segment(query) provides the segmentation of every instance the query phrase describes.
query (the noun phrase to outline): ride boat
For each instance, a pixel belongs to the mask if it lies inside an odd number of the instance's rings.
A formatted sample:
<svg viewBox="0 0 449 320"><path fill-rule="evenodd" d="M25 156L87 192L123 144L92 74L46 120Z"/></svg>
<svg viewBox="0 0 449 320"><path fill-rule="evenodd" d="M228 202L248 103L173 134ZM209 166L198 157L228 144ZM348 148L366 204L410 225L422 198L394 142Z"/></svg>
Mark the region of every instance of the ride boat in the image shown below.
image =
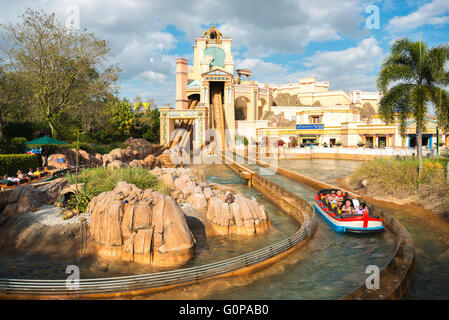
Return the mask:
<svg viewBox="0 0 449 320"><path fill-rule="evenodd" d="M38 183L39 182L52 181L55 177L54 172L50 170L46 169L43 170L39 176L29 176L22 179L16 182L8 180L1 180L0 183L0 190L4 190L11 189L21 186Z"/></svg>
<svg viewBox="0 0 449 320"><path fill-rule="evenodd" d="M342 213L339 207L335 204L328 200L328 196L332 193L336 193L340 190L340 197L345 200L349 199L356 209L360 204L358 200L349 198L342 190L336 189L323 189L318 191L315 197L315 206L314 204L315 211L318 211L326 222L337 232L364 233L372 233L384 231L383 219L377 216L367 208L364 209L362 214L356 214L352 213L348 214Z"/></svg>

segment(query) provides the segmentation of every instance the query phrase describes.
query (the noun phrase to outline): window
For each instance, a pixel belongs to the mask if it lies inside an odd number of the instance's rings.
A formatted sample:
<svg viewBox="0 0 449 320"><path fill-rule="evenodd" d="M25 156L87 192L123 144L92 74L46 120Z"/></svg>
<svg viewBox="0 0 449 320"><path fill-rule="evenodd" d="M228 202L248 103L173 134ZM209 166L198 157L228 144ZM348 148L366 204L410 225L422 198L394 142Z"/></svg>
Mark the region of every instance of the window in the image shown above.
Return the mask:
<svg viewBox="0 0 449 320"><path fill-rule="evenodd" d="M312 116L312 123L315 124L319 124L320 122L320 116Z"/></svg>

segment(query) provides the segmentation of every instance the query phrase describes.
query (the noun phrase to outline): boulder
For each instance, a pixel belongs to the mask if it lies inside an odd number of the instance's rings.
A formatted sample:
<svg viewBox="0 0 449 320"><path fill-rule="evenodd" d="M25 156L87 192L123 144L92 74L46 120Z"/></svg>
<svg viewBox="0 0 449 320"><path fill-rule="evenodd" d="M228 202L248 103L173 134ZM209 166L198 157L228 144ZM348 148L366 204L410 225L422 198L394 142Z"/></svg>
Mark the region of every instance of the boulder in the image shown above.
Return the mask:
<svg viewBox="0 0 449 320"><path fill-rule="evenodd" d="M209 200L206 216L207 221L210 222L212 231L217 234L229 234L250 235L254 235L266 232L268 231L270 222L264 207L253 200L247 198L241 194L233 194L234 198L232 202L229 202L229 196L227 197L223 195L211 197Z"/></svg>
<svg viewBox="0 0 449 320"><path fill-rule="evenodd" d="M141 190L134 185L123 182L119 182L113 191L101 193L89 203L87 211L92 213L90 229L90 233L96 243L98 254L104 257L112 258L143 263L161 267L167 267L184 264L190 260L194 254L195 240L188 226L183 212L175 200L169 196L165 196L151 189Z"/></svg>
<svg viewBox="0 0 449 320"><path fill-rule="evenodd" d="M127 164L122 162L123 161L117 160L113 160L112 162L107 165L108 170L109 169L113 169L124 168L128 166Z"/></svg>
<svg viewBox="0 0 449 320"><path fill-rule="evenodd" d="M134 160L128 163L129 167L142 167L143 165L143 161L141 160Z"/></svg>
<svg viewBox="0 0 449 320"><path fill-rule="evenodd" d="M208 204L206 198L203 193L203 192L192 193L187 199L187 202L191 204L195 209L200 210L207 208Z"/></svg>
<svg viewBox="0 0 449 320"><path fill-rule="evenodd" d="M8 202L3 212L3 218L7 218L12 216L16 214L22 214L31 211L35 211L39 209L44 202L43 201L45 197L44 193L39 191L29 184L24 186L16 187L11 193L8 198Z"/></svg>
<svg viewBox="0 0 449 320"><path fill-rule="evenodd" d="M158 180L163 183L167 185L172 189L175 189L174 180L171 174L170 173L166 173L158 176Z"/></svg>
<svg viewBox="0 0 449 320"><path fill-rule="evenodd" d="M43 200L43 202L47 203L51 203L55 202L58 198L62 190L69 186L70 185L66 179L64 178L58 178L48 183L43 185L36 188L37 191L41 192L46 196Z"/></svg>
<svg viewBox="0 0 449 320"><path fill-rule="evenodd" d="M65 155L60 153L55 153L57 154L51 154L48 158L48 168L53 169L66 169L71 165ZM58 162L58 158L59 160L61 162ZM61 161L62 159L62 163Z"/></svg>
<svg viewBox="0 0 449 320"><path fill-rule="evenodd" d="M128 148L133 151L134 159L142 160L149 155L154 153L155 149L154 145L144 139L130 137L123 143L128 146L127 150Z"/></svg>
<svg viewBox="0 0 449 320"><path fill-rule="evenodd" d="M143 163L145 166L151 169L154 168L155 163L156 161L156 157L153 155L148 155L148 156L144 158Z"/></svg>
<svg viewBox="0 0 449 320"><path fill-rule="evenodd" d="M61 191L69 185L69 184L65 178L60 178L36 188L31 185L27 185L14 188L8 197L6 206L3 212L3 218L11 217L16 214L22 214L31 211L36 211L43 205L53 203L57 200Z"/></svg>

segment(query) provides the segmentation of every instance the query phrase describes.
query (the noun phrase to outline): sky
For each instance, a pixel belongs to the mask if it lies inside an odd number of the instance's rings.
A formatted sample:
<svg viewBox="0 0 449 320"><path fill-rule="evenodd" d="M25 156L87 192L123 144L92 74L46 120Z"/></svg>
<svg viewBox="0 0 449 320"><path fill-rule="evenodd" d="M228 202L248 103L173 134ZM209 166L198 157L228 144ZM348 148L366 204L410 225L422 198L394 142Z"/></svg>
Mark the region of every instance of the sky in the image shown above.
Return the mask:
<svg viewBox="0 0 449 320"><path fill-rule="evenodd" d="M53 13L61 23L92 32L100 39L106 40L111 49L110 60L121 68L119 87L120 96L133 100L138 95L145 101L152 97L157 105L174 104L175 94L175 58L180 57L188 58L190 65L193 57L192 45L214 21L216 27L227 37L231 38L235 69L248 67L252 72L252 79L262 83L295 83L301 78L314 76L318 81L330 81L330 90L355 90L376 91L376 76L394 40L406 36L413 40L423 39L430 47L449 42L449 0L405 1L388 0L384 1L326 0L301 1L295 0L246 1L238 0L80 0L24 0L18 1L0 0L0 22L18 22L27 8Z"/></svg>

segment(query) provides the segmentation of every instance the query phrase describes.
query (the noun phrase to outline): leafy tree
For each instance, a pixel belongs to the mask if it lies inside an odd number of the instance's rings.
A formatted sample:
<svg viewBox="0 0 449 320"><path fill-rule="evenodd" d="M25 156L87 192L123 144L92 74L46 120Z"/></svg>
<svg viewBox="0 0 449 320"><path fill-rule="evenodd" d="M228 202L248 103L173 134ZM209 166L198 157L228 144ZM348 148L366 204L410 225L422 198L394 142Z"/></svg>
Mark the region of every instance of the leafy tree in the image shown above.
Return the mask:
<svg viewBox="0 0 449 320"><path fill-rule="evenodd" d="M449 92L443 88L449 84L449 72L445 70L445 65L449 60L449 46L444 44L430 49L423 41L414 42L406 38L397 40L392 46L389 55L385 60L378 75L377 85L383 96L380 102L379 112L384 121L388 123L399 121L401 134L405 134L408 119L413 118L416 122L417 152L419 163L419 172L422 173L422 134L425 127L425 118L431 104L434 104L440 127L447 132L449 128Z"/></svg>
<svg viewBox="0 0 449 320"><path fill-rule="evenodd" d="M58 126L59 120L76 108L90 104L93 97L102 96L107 92L111 91L111 85L117 78L118 67L110 66L103 66L102 62L107 62L107 55L110 49L106 46L106 42L98 39L92 34L85 31L71 31L67 29L56 20L54 14L33 11L29 8L22 17L22 22L18 24L0 24L6 36L5 46L3 50L9 60L8 67L20 74L27 87L31 90L34 102L39 108L40 112L50 126L52 136L57 136L59 130Z"/></svg>
<svg viewBox="0 0 449 320"><path fill-rule="evenodd" d="M17 74L7 71L4 67L0 65L0 140L3 136L7 120L12 118L16 115L18 119L22 117L17 116L26 106L27 98L25 92L24 94L25 89L19 78Z"/></svg>
<svg viewBox="0 0 449 320"><path fill-rule="evenodd" d="M118 137L129 136L133 127L136 123L136 116L133 111L131 105L127 99L119 100L121 99L116 99L113 101L109 102L109 108L112 116L111 119L111 123L113 126L114 134Z"/></svg>

